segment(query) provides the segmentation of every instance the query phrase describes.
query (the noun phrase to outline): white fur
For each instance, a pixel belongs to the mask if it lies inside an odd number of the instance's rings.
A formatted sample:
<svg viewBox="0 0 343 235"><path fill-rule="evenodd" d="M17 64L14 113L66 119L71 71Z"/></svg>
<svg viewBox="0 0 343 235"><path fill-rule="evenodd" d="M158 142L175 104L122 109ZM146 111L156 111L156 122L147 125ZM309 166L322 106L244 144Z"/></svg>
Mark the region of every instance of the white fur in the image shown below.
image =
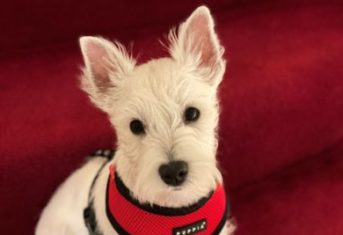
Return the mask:
<svg viewBox="0 0 343 235"><path fill-rule="evenodd" d="M85 64L84 74L82 78L82 87L90 96L93 103L107 113L117 133L117 150L114 161L118 172L124 182L140 202L172 207L186 206L194 203L214 189L222 180L216 161L217 142L218 108L217 89L225 70L225 62L222 57L223 51L214 30L214 23L207 7L199 7L179 28L178 35L171 31L170 58L155 59L138 66L119 43L114 44L102 38L88 37L81 38L80 42ZM86 206L90 183L103 160L96 159L89 162L72 174L58 190L44 210L36 230L36 235L79 235L88 234L82 219L82 211ZM98 179L93 192L95 210L99 227L104 235L116 234L106 217L104 197L108 171L107 165ZM159 166L171 160L182 160L189 164L189 172L185 183L177 187L168 186L161 179L158 172ZM195 123L185 123L183 117L185 109L190 106L198 108L201 116ZM131 132L129 126L132 119L139 119L144 125L146 134L138 136ZM221 234L232 234L234 229L233 223L228 222Z"/></svg>

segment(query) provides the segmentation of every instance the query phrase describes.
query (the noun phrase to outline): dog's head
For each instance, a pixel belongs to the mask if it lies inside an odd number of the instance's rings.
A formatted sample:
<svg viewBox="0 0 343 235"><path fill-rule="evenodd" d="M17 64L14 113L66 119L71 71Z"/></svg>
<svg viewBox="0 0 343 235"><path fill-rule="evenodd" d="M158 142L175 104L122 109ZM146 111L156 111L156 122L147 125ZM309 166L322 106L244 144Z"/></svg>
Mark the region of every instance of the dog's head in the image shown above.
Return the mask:
<svg viewBox="0 0 343 235"><path fill-rule="evenodd" d="M143 203L152 203L164 206L175 207L186 206L209 194L222 179L216 163L218 110L217 88L223 77L225 69L225 62L222 57L223 51L214 30L214 22L207 7L199 7L179 28L177 34L173 31L169 34L170 40L170 57L151 60L145 64L137 65L134 59L129 56L122 45L110 42L102 38L94 37L81 37L80 42L85 64L84 73L82 79L82 87L90 96L95 105L107 113L117 133L118 143L115 163L118 172L124 182L132 192L134 197Z"/></svg>

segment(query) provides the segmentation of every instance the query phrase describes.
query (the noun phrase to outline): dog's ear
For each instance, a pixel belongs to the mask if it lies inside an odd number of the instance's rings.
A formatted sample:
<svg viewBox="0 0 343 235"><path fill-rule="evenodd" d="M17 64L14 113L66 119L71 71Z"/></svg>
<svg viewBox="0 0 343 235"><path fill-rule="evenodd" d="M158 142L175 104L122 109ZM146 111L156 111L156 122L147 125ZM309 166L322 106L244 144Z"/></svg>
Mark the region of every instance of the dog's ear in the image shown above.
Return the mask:
<svg viewBox="0 0 343 235"><path fill-rule="evenodd" d="M100 37L81 37L79 41L85 65L84 72L81 82L82 88L90 95L91 99L97 106L105 111L107 111L109 100L110 102L111 91L118 86L125 76L133 70L135 66L135 62L128 54L123 46L118 43L113 43Z"/></svg>
<svg viewBox="0 0 343 235"><path fill-rule="evenodd" d="M222 79L225 69L225 61L223 58L224 49L220 44L214 29L214 22L209 10L205 5L197 8L185 22L180 25L177 36L173 30L170 32L169 37L171 42L170 51L172 57L176 60L184 64L195 64L205 75L205 79L212 85L217 86Z"/></svg>

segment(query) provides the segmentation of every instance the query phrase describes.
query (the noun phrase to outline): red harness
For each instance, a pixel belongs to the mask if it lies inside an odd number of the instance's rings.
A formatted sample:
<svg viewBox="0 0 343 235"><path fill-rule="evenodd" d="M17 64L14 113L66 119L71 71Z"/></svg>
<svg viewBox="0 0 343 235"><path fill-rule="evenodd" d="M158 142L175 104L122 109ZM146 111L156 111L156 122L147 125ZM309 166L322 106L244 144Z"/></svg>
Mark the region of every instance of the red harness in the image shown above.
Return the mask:
<svg viewBox="0 0 343 235"><path fill-rule="evenodd" d="M216 189L208 198L204 198L194 205L184 208L169 208L157 206L143 205L131 197L129 191L115 172L115 167L111 164L110 171L110 175L107 187L106 206L106 210L108 218L117 233L121 234L144 235L186 235L193 234L202 235L219 234L225 224L227 219L228 209L226 198L225 191L222 185L218 185Z"/></svg>

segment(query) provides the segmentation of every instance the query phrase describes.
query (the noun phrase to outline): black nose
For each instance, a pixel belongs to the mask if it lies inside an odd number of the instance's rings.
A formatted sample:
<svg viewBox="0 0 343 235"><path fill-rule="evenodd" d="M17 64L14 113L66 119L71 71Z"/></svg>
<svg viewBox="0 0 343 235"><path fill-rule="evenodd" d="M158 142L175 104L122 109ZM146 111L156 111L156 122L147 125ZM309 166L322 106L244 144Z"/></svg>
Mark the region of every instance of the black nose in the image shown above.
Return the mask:
<svg viewBox="0 0 343 235"><path fill-rule="evenodd" d="M182 161L172 161L167 164L164 164L159 167L159 172L160 176L164 182L168 185L174 186L178 186L182 184L185 180L187 176L188 172L188 165L186 162Z"/></svg>

